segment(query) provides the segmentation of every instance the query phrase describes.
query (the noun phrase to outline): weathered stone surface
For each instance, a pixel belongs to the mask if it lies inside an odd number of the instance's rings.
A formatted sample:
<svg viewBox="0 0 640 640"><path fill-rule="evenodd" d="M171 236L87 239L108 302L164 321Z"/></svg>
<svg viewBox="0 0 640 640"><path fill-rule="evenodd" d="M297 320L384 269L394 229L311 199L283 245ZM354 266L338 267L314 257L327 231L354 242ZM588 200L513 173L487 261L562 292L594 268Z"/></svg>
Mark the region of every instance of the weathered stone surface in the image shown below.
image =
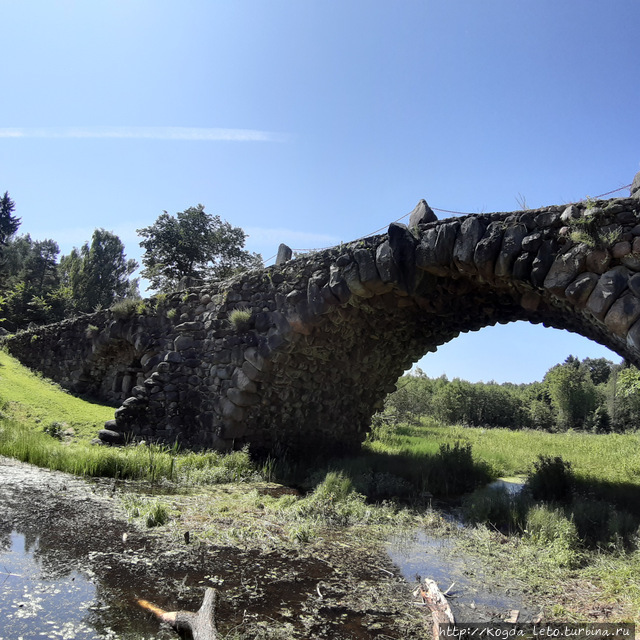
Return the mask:
<svg viewBox="0 0 640 640"><path fill-rule="evenodd" d="M474 254L474 262L478 272L484 279L489 281L493 279L495 261L501 248L503 237L503 232L499 225L495 225L488 228L483 237L476 246Z"/></svg>
<svg viewBox="0 0 640 640"><path fill-rule="evenodd" d="M382 281L386 283L395 283L399 281L400 277L398 266L395 261L391 247L388 241L384 241L376 250L376 266Z"/></svg>
<svg viewBox="0 0 640 640"><path fill-rule="evenodd" d="M619 259L631 253L631 243L627 241L622 241L624 242L619 242L614 245L611 250L611 254L614 259Z"/></svg>
<svg viewBox="0 0 640 640"><path fill-rule="evenodd" d="M353 262L342 269L342 276L349 289L353 294L363 298L370 298L373 294L360 280L358 267L357 263Z"/></svg>
<svg viewBox="0 0 640 640"><path fill-rule="evenodd" d="M281 265L291 260L293 254L292 249L285 244L281 243L278 248L275 264L277 265Z"/></svg>
<svg viewBox="0 0 640 640"><path fill-rule="evenodd" d="M593 313L596 318L603 320L605 315L622 291L627 287L628 275L626 268L620 266L612 269L602 275L587 302L586 308Z"/></svg>
<svg viewBox="0 0 640 640"><path fill-rule="evenodd" d="M549 242L544 242L540 247L532 263L531 273L530 278L533 285L539 287L543 287L545 279L555 259L555 250Z"/></svg>
<svg viewBox="0 0 640 640"><path fill-rule="evenodd" d="M528 252L537 252L543 243L542 234L538 231L523 238L522 243L522 250Z"/></svg>
<svg viewBox="0 0 640 640"><path fill-rule="evenodd" d="M630 293L626 293L617 299L610 308L605 317L604 322L608 329L621 337L625 337L630 327L640 316L640 300Z"/></svg>
<svg viewBox="0 0 640 640"><path fill-rule="evenodd" d="M577 275L584 271L587 251L584 246L579 245L572 248L567 252L556 257L544 281L544 287L556 295L563 294L568 285L575 280Z"/></svg>
<svg viewBox="0 0 640 640"><path fill-rule="evenodd" d="M605 249L596 248L587 254L585 267L589 271L598 274L603 274L610 268L612 259L610 253Z"/></svg>
<svg viewBox="0 0 640 640"><path fill-rule="evenodd" d="M600 278L597 274L586 272L578 276L565 290L565 297L578 308L583 308L586 304L588 299Z"/></svg>
<svg viewBox="0 0 640 640"><path fill-rule="evenodd" d="M495 266L495 275L499 277L510 277L513 264L521 250L522 241L527 234L527 228L523 225L517 225L507 229L504 234L500 251Z"/></svg>
<svg viewBox="0 0 640 640"><path fill-rule="evenodd" d="M243 369L236 369L232 377L232 382L238 390L256 394L257 390L257 386L254 381L247 376Z"/></svg>
<svg viewBox="0 0 640 640"><path fill-rule="evenodd" d="M178 439L182 446L214 446L223 450L248 445L263 452L343 450L358 446L367 430L371 416L401 373L421 356L463 333L498 323L525 320L573 330L609 346L631 362L640 365L640 274L623 266L640 259L640 202L632 198L603 204L598 215L590 215L594 238L600 238L600 247L576 246L566 231L575 215L584 216L588 207L580 202L564 222L559 207L523 212L482 214L416 226L413 234L403 225L392 225L389 233L307 255L264 270L256 270L165 297L162 304L141 302L145 312L119 318L109 310L4 338L8 348L28 365L42 371L73 391L90 394L116 405L114 430L132 438L173 443ZM241 331L228 320L231 311L240 308L249 310L253 323ZM603 249L606 239L616 237L618 244L608 252Z"/></svg>
<svg viewBox="0 0 640 640"><path fill-rule="evenodd" d="M376 265L374 252L370 249L361 248L354 251L353 255L358 267L359 278L361 282L370 292L378 294L383 293L392 289L388 284L383 283L378 272Z"/></svg>
<svg viewBox="0 0 640 640"><path fill-rule="evenodd" d="M640 172L638 172L634 178L630 189L630 193L631 197L640 198Z"/></svg>
<svg viewBox="0 0 640 640"><path fill-rule="evenodd" d="M513 265L512 272L512 276L513 280L528 281L531 275L532 264L536 254L530 252L526 252L520 254L516 259Z"/></svg>
<svg viewBox="0 0 640 640"><path fill-rule="evenodd" d="M411 229L418 227L418 225L437 221L437 217L424 199L422 198L410 214L408 227Z"/></svg>
<svg viewBox="0 0 640 640"><path fill-rule="evenodd" d="M400 282L405 290L409 292L413 290L416 277L415 264L415 254L417 242L415 238L406 226L398 223L392 223L388 229L388 237L394 261L398 267L400 275Z"/></svg>
<svg viewBox="0 0 640 640"><path fill-rule="evenodd" d="M109 444L117 445L121 445L125 444L126 440L125 435L115 430L104 428L106 429L101 429L98 433L98 438L103 442ZM111 422L116 422L114 421L108 421Z"/></svg>
<svg viewBox="0 0 640 640"><path fill-rule="evenodd" d="M566 223L570 223L572 220L580 217L580 212L578 208L574 205L568 205L562 214L560 218L562 222Z"/></svg>
<svg viewBox="0 0 640 640"><path fill-rule="evenodd" d="M352 294L351 290L343 276L343 272L341 268L336 265L331 265L330 272L330 277L328 285L332 295L342 304L348 302Z"/></svg>
<svg viewBox="0 0 640 640"><path fill-rule="evenodd" d="M473 260L476 247L478 243L482 238L484 234L485 228L481 221L474 217L468 217L461 224L460 231L457 236L453 251L453 261L457 268L462 272L475 272L474 260Z"/></svg>

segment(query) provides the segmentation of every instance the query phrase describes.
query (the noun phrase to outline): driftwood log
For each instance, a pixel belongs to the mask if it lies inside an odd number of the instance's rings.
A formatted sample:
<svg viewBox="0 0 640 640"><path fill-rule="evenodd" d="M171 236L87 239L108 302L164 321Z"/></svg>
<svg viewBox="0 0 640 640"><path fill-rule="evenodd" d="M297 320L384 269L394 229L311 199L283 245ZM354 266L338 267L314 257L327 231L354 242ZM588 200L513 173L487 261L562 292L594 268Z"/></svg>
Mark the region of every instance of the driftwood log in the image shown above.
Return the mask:
<svg viewBox="0 0 640 640"><path fill-rule="evenodd" d="M193 640L217 640L218 636L217 630L215 624L215 607L217 594L215 590L207 587L201 607L197 613L183 611L171 612L166 611L145 600L138 600L138 604L143 608L153 613L162 621L168 624L178 632L182 634L187 633L191 634Z"/></svg>
<svg viewBox="0 0 640 640"><path fill-rule="evenodd" d="M440 590L436 582L427 578L423 580L425 585L420 587L420 595L423 601L431 611L432 617L432 634L434 640L439 640L440 634L440 625L450 624L451 625L455 624L454 616L446 597Z"/></svg>

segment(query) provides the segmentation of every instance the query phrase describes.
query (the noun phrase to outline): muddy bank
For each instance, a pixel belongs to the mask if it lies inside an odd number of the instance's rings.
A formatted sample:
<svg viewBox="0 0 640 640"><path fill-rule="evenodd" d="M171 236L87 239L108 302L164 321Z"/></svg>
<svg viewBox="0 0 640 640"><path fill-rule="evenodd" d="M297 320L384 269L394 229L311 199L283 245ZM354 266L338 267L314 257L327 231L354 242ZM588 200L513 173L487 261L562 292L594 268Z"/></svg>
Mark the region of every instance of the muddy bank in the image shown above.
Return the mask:
<svg viewBox="0 0 640 640"><path fill-rule="evenodd" d="M161 630L155 619L135 605L138 598L149 599L165 609L197 610L206 586L216 586L221 593L218 615L220 632L230 638L424 638L424 615L412 605L411 588L383 552L368 547L361 549L335 539L309 546L264 549L210 544L200 537L193 521L189 521L190 541L186 543L179 524L167 533L144 531L127 522L119 498L120 488L111 482L87 482L71 476L0 458L0 550L9 550L17 535L22 537L40 569L39 580L85 580L95 587L92 599L71 605L85 607L76 636L72 628L50 638L174 638L170 630ZM58 610L57 630L69 618L78 619L77 612ZM25 607L15 602L14 610Z"/></svg>

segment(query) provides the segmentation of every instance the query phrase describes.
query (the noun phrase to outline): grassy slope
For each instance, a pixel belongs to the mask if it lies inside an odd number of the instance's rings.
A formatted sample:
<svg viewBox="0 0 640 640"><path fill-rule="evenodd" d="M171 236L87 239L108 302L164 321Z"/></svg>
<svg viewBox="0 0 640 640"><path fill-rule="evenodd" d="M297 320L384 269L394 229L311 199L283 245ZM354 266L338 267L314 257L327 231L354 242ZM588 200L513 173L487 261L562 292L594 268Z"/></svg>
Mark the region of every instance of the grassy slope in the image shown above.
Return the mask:
<svg viewBox="0 0 640 640"><path fill-rule="evenodd" d="M113 419L114 408L81 400L64 391L57 385L40 377L24 367L14 358L0 350L0 401L5 407L4 411L19 421L39 429L53 422L59 422L74 430L76 439L87 440L96 437L99 429L103 428L105 421Z"/></svg>

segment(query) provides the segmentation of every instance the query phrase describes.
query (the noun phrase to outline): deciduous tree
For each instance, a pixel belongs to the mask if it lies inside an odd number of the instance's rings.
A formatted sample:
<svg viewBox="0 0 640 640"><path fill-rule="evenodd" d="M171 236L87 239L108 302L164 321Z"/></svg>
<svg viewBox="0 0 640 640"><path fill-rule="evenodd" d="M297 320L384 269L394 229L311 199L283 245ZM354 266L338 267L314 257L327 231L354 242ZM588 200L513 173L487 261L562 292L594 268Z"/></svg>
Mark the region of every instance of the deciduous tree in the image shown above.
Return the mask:
<svg viewBox="0 0 640 640"><path fill-rule="evenodd" d="M145 251L142 260L144 268L140 275L149 280L153 289L164 291L176 290L182 278L186 277L198 280L228 277L236 271L262 265L260 255L250 253L243 248L247 236L241 228L233 227L218 216L213 216L206 213L202 204L171 216L166 211L160 215L153 225L137 230L138 234L144 239L139 244Z"/></svg>

